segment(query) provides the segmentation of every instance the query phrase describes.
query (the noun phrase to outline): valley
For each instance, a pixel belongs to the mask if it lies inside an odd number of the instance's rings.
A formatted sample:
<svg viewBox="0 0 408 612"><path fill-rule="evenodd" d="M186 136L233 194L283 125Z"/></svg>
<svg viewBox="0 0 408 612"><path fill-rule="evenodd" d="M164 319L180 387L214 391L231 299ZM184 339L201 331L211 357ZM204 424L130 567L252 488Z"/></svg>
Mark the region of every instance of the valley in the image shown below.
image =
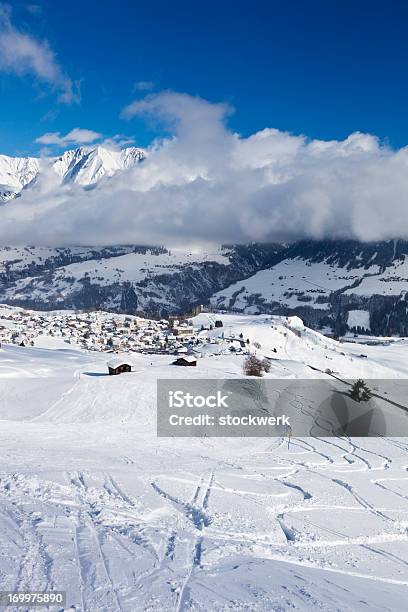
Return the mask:
<svg viewBox="0 0 408 612"><path fill-rule="evenodd" d="M107 310L156 318L186 314L199 304L215 310L252 314L263 313L288 316L298 315L311 327L336 336L351 332L388 336L407 335L408 242L402 239L375 243L362 243L355 241L306 241L289 244L257 244L218 246L196 249L125 245L100 247L0 247L0 302L41 310L70 309Z"/></svg>

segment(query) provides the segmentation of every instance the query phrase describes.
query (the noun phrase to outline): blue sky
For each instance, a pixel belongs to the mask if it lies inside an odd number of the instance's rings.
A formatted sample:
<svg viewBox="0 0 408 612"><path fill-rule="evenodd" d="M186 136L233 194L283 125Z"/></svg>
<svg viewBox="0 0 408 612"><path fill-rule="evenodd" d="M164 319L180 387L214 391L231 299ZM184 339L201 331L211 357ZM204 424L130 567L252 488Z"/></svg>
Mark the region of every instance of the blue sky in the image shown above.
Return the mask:
<svg viewBox="0 0 408 612"><path fill-rule="evenodd" d="M137 98L167 89L199 96L213 102L226 102L236 110L229 120L230 127L245 136L269 126L312 138L341 139L355 131L373 133L397 148L408 144L407 105L408 99L408 73L406 66L408 55L408 3L395 0L390 3L372 1L258 0L251 2L238 0L174 1L151 0L147 2L90 0L69 3L33 0L26 2L9 2L3 6L2 30L17 36L6 38L4 44L21 43L25 47L18 58L10 48L8 57L0 56L0 153L12 154L38 153L43 145L34 141L44 133L57 132L63 136L74 128L92 130L108 138L118 134L133 138L138 145L145 146L160 133L160 126L148 124L140 117L127 120L120 117L121 110ZM30 57L28 67L23 65L28 53L46 52L46 58ZM55 149L69 147L63 141Z"/></svg>

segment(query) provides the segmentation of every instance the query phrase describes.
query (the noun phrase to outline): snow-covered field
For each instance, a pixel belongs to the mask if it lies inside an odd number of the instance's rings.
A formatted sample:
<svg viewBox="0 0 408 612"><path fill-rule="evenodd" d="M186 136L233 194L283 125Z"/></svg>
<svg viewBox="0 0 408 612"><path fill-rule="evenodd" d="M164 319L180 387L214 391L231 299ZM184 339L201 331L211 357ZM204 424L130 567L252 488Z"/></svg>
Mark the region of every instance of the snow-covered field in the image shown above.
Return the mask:
<svg viewBox="0 0 408 612"><path fill-rule="evenodd" d="M240 378L244 356L230 354L209 342L196 368L173 368L170 355L133 355L134 372L116 377L107 376L106 355L64 348L58 341L53 349L6 346L0 348L0 585L2 590L67 590L67 608L92 612L186 610L204 611L221 610L405 610L408 593L408 439L294 438L289 445L285 438L176 439L156 437L156 383L158 378ZM347 378L408 378L408 342L404 339L383 347L341 344L308 329L297 319L223 315L224 329L211 331L209 335L240 334L261 345L260 354L275 356L268 378L315 377L328 368ZM211 320L205 313L194 320L198 328ZM308 405L308 397L297 397L299 409Z"/></svg>
<svg viewBox="0 0 408 612"><path fill-rule="evenodd" d="M262 305L275 303L291 308L306 306L325 310L330 308L329 298L333 291L341 290L349 296L369 297L373 295L382 295L386 296L405 295L408 276L408 259L403 257L384 269L376 264L358 267L342 266L326 261L314 262L298 257L282 261L270 268L259 271L249 278L241 280L214 294L211 299L212 304L220 308L232 308L249 313L259 313L262 309ZM365 320L365 327L369 329Z"/></svg>
<svg viewBox="0 0 408 612"><path fill-rule="evenodd" d="M246 313L251 311L250 301L253 296L258 296L264 303L271 303L275 302L293 308L306 305L313 308L329 309L329 297L332 292L353 285L359 281L371 282L369 295L378 292L374 290L382 278L377 279L380 269L378 265L349 269L323 261L313 263L300 257L283 261L270 268L258 272L249 278L235 283L217 293L212 297L211 302L221 308L227 307L232 299L232 306L237 309L246 309ZM253 312L259 312L260 305L252 307ZM385 283L380 283L381 294ZM361 296L369 293L361 290ZM365 276L370 276L369 280L365 281ZM355 293L351 289L347 293Z"/></svg>

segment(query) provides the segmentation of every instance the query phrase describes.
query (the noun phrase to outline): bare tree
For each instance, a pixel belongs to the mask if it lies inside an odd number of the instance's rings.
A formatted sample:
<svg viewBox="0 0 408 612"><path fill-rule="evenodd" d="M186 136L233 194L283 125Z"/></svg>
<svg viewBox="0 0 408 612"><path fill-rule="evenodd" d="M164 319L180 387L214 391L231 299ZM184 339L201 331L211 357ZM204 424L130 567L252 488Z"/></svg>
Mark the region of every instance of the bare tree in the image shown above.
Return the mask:
<svg viewBox="0 0 408 612"><path fill-rule="evenodd" d="M243 371L245 375L249 376L253 376L262 377L264 369L263 362L254 355L248 355L244 362L243 367Z"/></svg>

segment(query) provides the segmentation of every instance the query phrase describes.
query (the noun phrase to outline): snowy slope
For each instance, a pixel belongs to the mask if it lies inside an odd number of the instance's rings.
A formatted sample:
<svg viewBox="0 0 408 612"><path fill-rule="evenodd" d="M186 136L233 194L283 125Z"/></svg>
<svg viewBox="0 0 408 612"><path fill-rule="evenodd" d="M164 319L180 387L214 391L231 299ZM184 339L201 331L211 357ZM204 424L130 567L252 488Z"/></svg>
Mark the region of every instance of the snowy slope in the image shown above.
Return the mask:
<svg viewBox="0 0 408 612"><path fill-rule="evenodd" d="M225 265L229 263L228 257L228 251L224 252L220 249L212 252L196 253L189 251L176 250L157 253L150 251L142 253L130 253L107 259L90 259L58 268L54 274L51 283L48 274L45 279L35 276L18 281L2 295L6 301L12 300L23 301L29 291L31 301L39 302L50 302L57 305L73 295L82 291L85 284L103 287L120 286L124 283L132 283L137 291L137 284L142 286L137 292L137 308L143 311L148 303L152 301L176 309L178 304L173 301L170 291L166 293L166 289L154 292L154 286L149 292L147 283L156 276L169 275L175 275L187 267L191 268L194 274L194 269L204 262L214 262ZM122 293L117 291L111 298L107 298L104 307L120 309Z"/></svg>
<svg viewBox="0 0 408 612"><path fill-rule="evenodd" d="M353 241L331 241L300 242L287 245L263 244L234 245L197 250L187 248L183 251L156 247L125 246L88 248L0 247L0 301L36 308L108 308L130 312L137 310L150 316L188 312L198 303L211 304L215 309L246 313L297 314L311 327L330 331L338 336L344 335L360 317L364 317L364 327L376 335L408 335L408 242L400 240L364 244ZM97 176L97 165L91 165L93 176ZM78 180L83 176L79 171ZM90 169L85 165L84 172Z"/></svg>
<svg viewBox="0 0 408 612"><path fill-rule="evenodd" d="M174 249L128 246L123 247L50 249L31 247L0 247L0 301L38 308L83 308L87 307L110 308L127 312L141 311L150 314L159 314L163 311L186 312L198 303L207 302L211 294L222 286L257 269L268 256L268 249L261 253L256 245L245 247L216 247L204 250L194 249Z"/></svg>
<svg viewBox="0 0 408 612"><path fill-rule="evenodd" d="M1 295L5 301L23 301L29 292L30 299L38 303L43 302L58 303L83 290L84 286L119 287L126 283L139 284L142 288L136 293L139 297L138 304L139 309L143 310L145 303L152 300L177 309L177 304L173 303L170 291L166 296L166 290L153 292L148 290L148 281L157 277L172 276L188 268L194 274L201 264L208 262L224 265L229 265L228 250L219 248L212 251L201 252L185 250L155 250L143 249L139 252L131 252L124 255L119 254L114 257L94 259L83 257L83 261L56 268L50 283L50 275L46 273L45 277L31 276L15 282ZM120 309L122 294L120 290L105 302L105 307ZM78 249L74 254L84 255L91 252L91 250Z"/></svg>
<svg viewBox="0 0 408 612"><path fill-rule="evenodd" d="M83 148L66 152L54 162L53 167L64 183L76 183L83 186L87 186L95 184L104 176L111 176L120 170L126 169L134 165L144 159L144 154L142 150L132 147L120 151L110 150L99 146L93 149Z"/></svg>
<svg viewBox="0 0 408 612"><path fill-rule="evenodd" d="M40 162L39 159L30 157L26 158L12 157L0 155L0 201L6 201L13 198L17 194L28 184L35 178L39 171Z"/></svg>
<svg viewBox="0 0 408 612"><path fill-rule="evenodd" d="M197 368L175 368L169 365L169 356L135 355L135 372L117 377L106 376L106 357L81 351L4 346L0 351L0 539L0 584L2 589L67 589L67 606L86 612L192 610L263 610L404 611L408 592L407 443L405 439L299 438L245 439L157 439L155 393L157 378L214 377L240 378L243 356L223 355L200 358ZM279 352L268 377L316 375L305 364L310 358L323 365L329 355L343 375L348 372L348 361L364 350L364 374L408 377L407 350L400 342L384 347L342 345L306 328L299 319L224 315L224 328L205 333L241 333L262 344L262 352L277 347ZM203 314L194 320L197 327L213 322L213 314ZM308 407L308 397L298 396L299 411Z"/></svg>
<svg viewBox="0 0 408 612"><path fill-rule="evenodd" d="M33 270L37 270L45 269L49 270L60 265L64 262L79 261L85 261L96 257L103 258L107 258L122 255L135 249L130 246L100 248L84 247L63 247L59 248L47 247L37 247L27 246L23 247L5 246L0 246L0 277L8 275L11 277L23 275L29 275Z"/></svg>
<svg viewBox="0 0 408 612"><path fill-rule="evenodd" d="M243 337L259 347L257 352L260 357L266 356L279 360L273 363L278 370L272 377L292 375L308 378L312 376L309 369L311 366L323 372L328 369L346 379L360 378L369 379L382 379L405 378L408 373L408 363L406 355L408 340L403 338L389 346L362 346L358 344L339 342L305 326L298 316L282 317L263 315L218 315L203 313L192 319L197 327L203 326L207 328L215 323L215 319L222 318L223 328L203 331L201 335L218 338L222 335L238 337L242 333ZM369 359L360 357L368 354Z"/></svg>
<svg viewBox="0 0 408 612"><path fill-rule="evenodd" d="M353 289L349 289L345 291L346 295L354 294L360 296L369 296L373 294L387 296L398 296L408 291L408 257L396 261L380 273L369 275L362 279L361 283Z"/></svg>
<svg viewBox="0 0 408 612"><path fill-rule="evenodd" d="M368 311L364 310L350 310L348 314L348 321L347 321L349 328L360 328L363 330L370 331L370 316Z"/></svg>
<svg viewBox="0 0 408 612"><path fill-rule="evenodd" d="M361 311L369 314L369 320L365 322L365 327L378 335L408 335L407 317L408 311L408 244L403 240L364 244L353 241L338 242L324 241L294 243L288 246L277 261L248 277L244 278L214 294L210 302L215 308L250 313L269 312L275 314L298 314L311 326L322 329L329 328L338 335L344 334L353 324L348 311Z"/></svg>
<svg viewBox="0 0 408 612"><path fill-rule="evenodd" d="M313 308L329 309L329 297L332 292L348 287L359 281L367 275L377 275L371 280L374 284L380 271L379 266L361 267L351 269L347 266L342 267L325 261L311 263L308 259L298 258L285 260L268 269L260 271L251 277L233 285L213 296L212 303L222 308L227 308L231 306L235 309L248 312L252 309L256 312L265 311L265 305L278 304L291 308L301 307L306 305ZM349 292L355 292L351 288Z"/></svg>

